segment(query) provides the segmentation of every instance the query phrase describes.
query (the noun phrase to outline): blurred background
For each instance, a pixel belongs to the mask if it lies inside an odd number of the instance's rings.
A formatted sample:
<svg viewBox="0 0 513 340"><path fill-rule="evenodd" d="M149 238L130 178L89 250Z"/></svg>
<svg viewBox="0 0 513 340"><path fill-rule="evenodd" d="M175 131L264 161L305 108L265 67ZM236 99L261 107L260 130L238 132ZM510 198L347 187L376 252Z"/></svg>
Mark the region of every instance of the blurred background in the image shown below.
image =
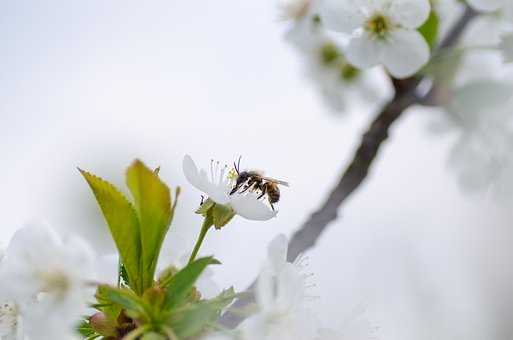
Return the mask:
<svg viewBox="0 0 513 340"><path fill-rule="evenodd" d="M183 190L173 228L179 242L167 242L169 247L191 248L202 221L193 213L200 201L200 194L186 182L181 170L182 155L189 154L204 167L212 158L229 164L241 154L243 167L265 169L268 175L291 182L291 187L283 190L277 218L262 224L237 218L220 232L209 233L203 253L214 254L224 263L214 273L220 288L234 284L241 291L254 279L265 256L267 244L277 233L291 234L322 201L347 164L373 114L356 108L341 117L333 114L326 107L302 71L301 59L283 39L284 24L279 21L274 1L203 0L135 2L130 1L57 1L43 2L18 0L0 3L0 28L3 33L0 57L0 180L1 244L6 245L14 231L30 220L44 220L66 233L79 233L92 242L100 254L112 253L114 248L93 197L75 167L86 168L123 188L124 170L136 156L152 167L161 166L161 177L172 186L181 186ZM487 191L468 193L459 185L447 162L454 136L432 134L428 128L435 113L429 110L412 109L396 124L367 181L341 209L341 218L323 234L315 249L307 253L315 287L311 287L312 307L327 326L338 328L345 316L362 307L377 330L377 339L512 339L513 295L512 209L508 198L497 199Z"/></svg>

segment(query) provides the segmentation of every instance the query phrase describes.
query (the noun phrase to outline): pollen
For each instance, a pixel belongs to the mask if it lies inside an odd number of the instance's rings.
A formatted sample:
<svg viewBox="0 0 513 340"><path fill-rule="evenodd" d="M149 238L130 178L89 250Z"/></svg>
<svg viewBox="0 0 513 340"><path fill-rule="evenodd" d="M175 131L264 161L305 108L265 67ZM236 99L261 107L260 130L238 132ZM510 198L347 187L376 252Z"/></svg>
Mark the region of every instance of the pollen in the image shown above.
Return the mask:
<svg viewBox="0 0 513 340"><path fill-rule="evenodd" d="M231 168L228 172L227 175L227 179L231 181L236 181L236 180L238 176L238 175L235 169Z"/></svg>
<svg viewBox="0 0 513 340"><path fill-rule="evenodd" d="M373 36L377 38L381 39L385 39L390 30L391 26L389 20L384 16L380 14L376 14L370 18L367 22L365 28Z"/></svg>

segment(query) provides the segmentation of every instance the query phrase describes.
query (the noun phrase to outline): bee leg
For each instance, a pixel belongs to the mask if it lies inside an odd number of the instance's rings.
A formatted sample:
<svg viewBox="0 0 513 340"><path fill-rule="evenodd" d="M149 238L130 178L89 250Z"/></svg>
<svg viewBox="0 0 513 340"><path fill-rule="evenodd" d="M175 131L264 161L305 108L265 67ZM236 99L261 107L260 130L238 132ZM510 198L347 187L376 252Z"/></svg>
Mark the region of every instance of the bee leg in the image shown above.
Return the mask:
<svg viewBox="0 0 513 340"><path fill-rule="evenodd" d="M229 195L232 195L239 190L240 186L237 186L237 185L230 191Z"/></svg>
<svg viewBox="0 0 513 340"><path fill-rule="evenodd" d="M272 209L272 211L275 211L275 209L272 203L270 203L270 205Z"/></svg>
<svg viewBox="0 0 513 340"><path fill-rule="evenodd" d="M244 188L245 189L240 192L243 193L249 190L250 189L251 189L250 192L251 192L255 189L256 185L254 184L250 184L252 185L248 185Z"/></svg>
<svg viewBox="0 0 513 340"><path fill-rule="evenodd" d="M250 180L249 180L247 184L244 188L240 193L243 193L250 189L255 183L254 181Z"/></svg>
<svg viewBox="0 0 513 340"><path fill-rule="evenodd" d="M257 198L257 200L261 199L266 193L267 189L267 187L268 186L264 185L259 189L261 189L261 193Z"/></svg>

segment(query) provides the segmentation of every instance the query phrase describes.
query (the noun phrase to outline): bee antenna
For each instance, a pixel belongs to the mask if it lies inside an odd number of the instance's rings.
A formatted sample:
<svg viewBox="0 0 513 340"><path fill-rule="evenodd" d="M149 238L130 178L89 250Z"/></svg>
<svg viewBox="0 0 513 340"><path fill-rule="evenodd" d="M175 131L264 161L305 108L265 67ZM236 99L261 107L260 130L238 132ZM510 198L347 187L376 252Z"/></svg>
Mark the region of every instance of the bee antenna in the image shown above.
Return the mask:
<svg viewBox="0 0 513 340"><path fill-rule="evenodd" d="M236 166L237 172L238 174L240 170L240 164L241 158L242 156L240 155L238 159L237 168Z"/></svg>

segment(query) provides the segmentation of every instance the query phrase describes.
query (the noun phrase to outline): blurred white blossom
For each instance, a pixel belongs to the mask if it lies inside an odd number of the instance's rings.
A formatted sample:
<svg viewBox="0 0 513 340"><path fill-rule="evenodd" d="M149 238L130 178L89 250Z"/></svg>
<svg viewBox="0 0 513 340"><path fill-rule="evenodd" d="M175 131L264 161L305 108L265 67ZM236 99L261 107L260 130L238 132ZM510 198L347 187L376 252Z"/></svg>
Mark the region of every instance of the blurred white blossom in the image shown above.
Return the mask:
<svg viewBox="0 0 513 340"><path fill-rule="evenodd" d="M21 321L21 317L18 306L14 303L9 301L3 301L0 305L0 339L13 340L23 339L23 333Z"/></svg>
<svg viewBox="0 0 513 340"><path fill-rule="evenodd" d="M478 11L491 12L502 12L508 15L513 15L513 2L509 0L467 0L468 4Z"/></svg>
<svg viewBox="0 0 513 340"><path fill-rule="evenodd" d="M451 165L458 173L463 187L471 191L492 189L496 192L513 192L513 180L510 175L513 165L513 156L511 152L513 145L513 127L512 123L513 103L513 84L506 82L481 80L469 83L454 90L453 99L446 108L450 124L458 133L458 139L451 152Z"/></svg>
<svg viewBox="0 0 513 340"><path fill-rule="evenodd" d="M287 20L291 19L292 20L300 20L305 17L311 12L314 5L319 0L279 0L278 4L280 12L280 18Z"/></svg>
<svg viewBox="0 0 513 340"><path fill-rule="evenodd" d="M273 210L261 200L257 199L260 193L248 191L243 194L239 193L229 194L235 183L235 178L234 171L226 165L222 165L218 162L211 161L209 173L203 169L199 169L189 155L185 155L183 159L183 168L184 174L189 183L199 190L203 192L216 203L229 205L234 211L238 215L250 220L259 220L261 221L270 219L276 216L277 212Z"/></svg>
<svg viewBox="0 0 513 340"><path fill-rule="evenodd" d="M293 21L285 36L286 40L296 49L303 59L306 77L313 83L326 106L334 113L343 113L350 110L355 105L362 106L362 104L372 109L373 105L384 99L387 93L388 84L384 81L385 76L381 70L360 70L349 63L344 54L344 45L331 37L324 28L318 17L314 7L300 19Z"/></svg>
<svg viewBox="0 0 513 340"><path fill-rule="evenodd" d="M426 21L430 12L430 5L429 0L346 0L326 0L321 7L321 19L326 28L346 33L351 35L346 51L346 57L350 63L360 68L367 68L381 64L395 77L400 78L410 76L417 72L429 60L429 46L423 37L416 29Z"/></svg>
<svg viewBox="0 0 513 340"><path fill-rule="evenodd" d="M0 279L2 283L2 293L19 308L19 313L23 316L25 332L30 339L69 339L74 330L75 324L86 308L86 302L85 283L91 277L93 270L93 255L88 245L75 236L64 240L52 229L46 226L31 226L20 229L16 232L7 249L5 257L0 266Z"/></svg>
<svg viewBox="0 0 513 340"><path fill-rule="evenodd" d="M309 309L306 303L306 295L305 276L302 272L300 267L294 264L286 262L288 242L284 235L279 235L270 244L268 250L268 257L258 278L256 288L256 299L258 307L258 312L247 319L238 327L244 340L260 339L284 339L307 340L314 339L318 330L318 321Z"/></svg>

